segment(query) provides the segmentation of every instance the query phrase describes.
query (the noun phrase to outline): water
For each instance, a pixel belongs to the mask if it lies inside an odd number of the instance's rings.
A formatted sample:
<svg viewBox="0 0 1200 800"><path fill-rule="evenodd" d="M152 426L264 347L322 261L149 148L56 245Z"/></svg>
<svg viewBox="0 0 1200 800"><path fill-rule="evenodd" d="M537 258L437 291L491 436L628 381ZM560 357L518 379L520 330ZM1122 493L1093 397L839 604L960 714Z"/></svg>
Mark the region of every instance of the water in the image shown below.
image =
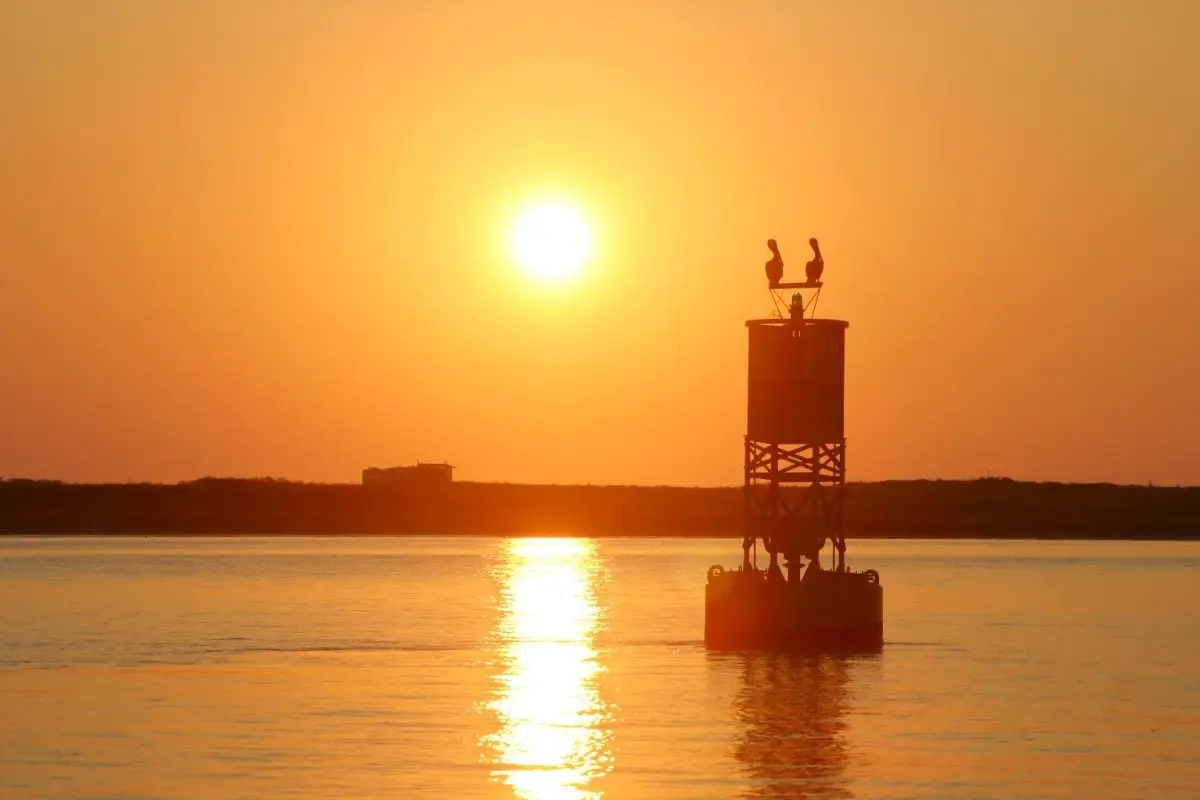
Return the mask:
<svg viewBox="0 0 1200 800"><path fill-rule="evenodd" d="M851 565L879 569L885 586L886 646L881 656L843 659L708 654L702 647L702 580L710 563L732 563L740 553L734 541L414 538L382 539L7 539L0 539L0 797L5 798L660 798L1038 797L1187 798L1200 797L1200 543L852 542Z"/></svg>

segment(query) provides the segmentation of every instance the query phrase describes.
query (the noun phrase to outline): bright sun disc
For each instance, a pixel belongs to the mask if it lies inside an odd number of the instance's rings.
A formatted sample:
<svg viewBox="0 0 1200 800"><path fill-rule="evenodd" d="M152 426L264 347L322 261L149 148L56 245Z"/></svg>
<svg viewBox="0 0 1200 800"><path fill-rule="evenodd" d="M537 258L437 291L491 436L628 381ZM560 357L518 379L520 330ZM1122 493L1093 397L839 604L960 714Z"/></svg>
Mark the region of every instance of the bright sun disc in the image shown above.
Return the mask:
<svg viewBox="0 0 1200 800"><path fill-rule="evenodd" d="M593 242L591 230L586 220L576 209L562 203L543 203L527 207L517 219L512 236L512 246L516 259L523 269L533 276L545 279L559 279L573 276L581 270L591 256Z"/></svg>

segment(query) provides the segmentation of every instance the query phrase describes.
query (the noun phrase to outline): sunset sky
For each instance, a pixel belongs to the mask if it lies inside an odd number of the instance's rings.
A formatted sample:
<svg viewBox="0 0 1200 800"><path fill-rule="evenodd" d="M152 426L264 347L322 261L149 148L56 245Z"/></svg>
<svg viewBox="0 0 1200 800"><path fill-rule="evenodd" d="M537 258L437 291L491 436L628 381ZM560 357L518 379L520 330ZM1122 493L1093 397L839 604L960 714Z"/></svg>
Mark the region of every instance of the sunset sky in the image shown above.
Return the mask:
<svg viewBox="0 0 1200 800"><path fill-rule="evenodd" d="M1200 484L1200 1L986 2L647 0L632 2L229 0L0 0L0 477L175 481L215 474L356 482L362 466L450 460L462 480L710 485L739 483L745 415L746 320L771 311L762 268L775 237L791 270L802 270L809 236L819 237L827 268L819 313L849 319L846 417L850 479L1003 475L1026 479ZM577 278L547 282L516 266L508 242L521 207L544 196L570 201L591 222L595 253Z"/></svg>

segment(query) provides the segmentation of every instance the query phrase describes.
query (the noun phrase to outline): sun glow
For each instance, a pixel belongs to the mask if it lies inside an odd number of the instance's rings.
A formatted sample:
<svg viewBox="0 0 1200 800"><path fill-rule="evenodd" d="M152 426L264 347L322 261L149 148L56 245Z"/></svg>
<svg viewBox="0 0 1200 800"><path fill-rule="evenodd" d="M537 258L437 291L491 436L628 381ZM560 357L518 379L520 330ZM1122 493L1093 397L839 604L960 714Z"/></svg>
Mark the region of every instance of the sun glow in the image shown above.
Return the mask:
<svg viewBox="0 0 1200 800"><path fill-rule="evenodd" d="M602 669L594 637L601 626L601 609L594 592L600 560L591 541L572 539L513 539L506 543L498 572L502 613L496 635L500 645L497 662L496 691L486 706L497 727L482 740L485 761L491 765L494 779L506 783L520 800L597 800L602 794L594 784L613 768L609 707L597 685Z"/></svg>
<svg viewBox="0 0 1200 800"><path fill-rule="evenodd" d="M529 205L521 211L512 229L511 245L515 259L530 276L545 280L559 280L576 276L591 258L594 242L591 228L586 218L577 208L563 202L542 202Z"/></svg>

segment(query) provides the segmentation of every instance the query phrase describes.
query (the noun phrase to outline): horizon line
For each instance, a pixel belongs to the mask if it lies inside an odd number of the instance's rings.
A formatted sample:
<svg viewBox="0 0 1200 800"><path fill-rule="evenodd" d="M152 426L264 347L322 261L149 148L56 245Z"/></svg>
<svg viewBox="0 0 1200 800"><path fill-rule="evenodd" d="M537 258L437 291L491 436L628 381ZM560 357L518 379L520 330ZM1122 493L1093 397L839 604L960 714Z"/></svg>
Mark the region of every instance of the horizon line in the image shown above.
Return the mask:
<svg viewBox="0 0 1200 800"><path fill-rule="evenodd" d="M75 481L52 478L10 477L0 476L0 484L13 483L38 483L68 486L185 486L202 482L250 482L332 487L364 486L361 482L347 481L313 481L274 476L228 476L207 475L197 478L173 481L136 480L112 481ZM1200 489L1200 485L1180 483L1157 483L1151 480L1144 483L1120 483L1112 481L1078 481L1022 479L988 474L984 476L956 478L926 477L892 478L869 480L846 480L847 485L856 484L871 485L895 483L1009 483L1026 485L1163 489ZM557 488L597 488L708 490L741 490L742 484L693 485L657 483L562 483L544 482L456 480L447 485L505 486Z"/></svg>

